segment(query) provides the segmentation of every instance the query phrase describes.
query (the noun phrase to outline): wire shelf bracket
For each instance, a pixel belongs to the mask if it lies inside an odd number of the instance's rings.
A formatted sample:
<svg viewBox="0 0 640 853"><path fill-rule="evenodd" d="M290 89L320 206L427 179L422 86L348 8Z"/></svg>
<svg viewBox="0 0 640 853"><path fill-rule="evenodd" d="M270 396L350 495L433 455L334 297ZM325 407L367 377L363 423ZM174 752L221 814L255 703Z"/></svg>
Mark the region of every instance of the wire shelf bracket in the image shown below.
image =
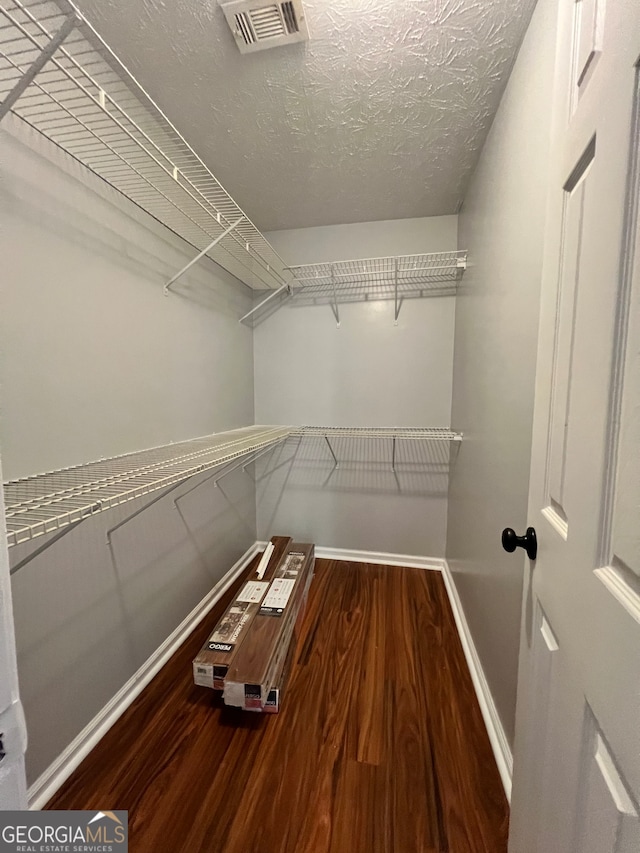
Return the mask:
<svg viewBox="0 0 640 853"><path fill-rule="evenodd" d="M245 322L250 318L257 314L259 314L263 307L273 299L282 293L286 290L289 296L291 293L291 284L284 284L276 290L271 293L265 298L262 300L248 312L240 318L239 322Z"/></svg>
<svg viewBox="0 0 640 853"><path fill-rule="evenodd" d="M224 238L234 230L243 220L245 216L241 216L207 246L203 249L177 273L168 281L164 287L164 293L166 297L169 294L171 286L189 269L195 264Z"/></svg>

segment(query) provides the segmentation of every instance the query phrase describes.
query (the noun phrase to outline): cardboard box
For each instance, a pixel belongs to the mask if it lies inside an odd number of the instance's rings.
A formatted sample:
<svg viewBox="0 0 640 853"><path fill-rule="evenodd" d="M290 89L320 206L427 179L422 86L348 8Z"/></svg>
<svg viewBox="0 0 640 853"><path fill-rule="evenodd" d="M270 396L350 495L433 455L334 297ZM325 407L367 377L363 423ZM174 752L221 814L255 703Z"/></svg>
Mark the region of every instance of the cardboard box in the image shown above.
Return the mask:
<svg viewBox="0 0 640 853"><path fill-rule="evenodd" d="M246 582L226 611L193 662L194 684L222 691L226 674L249 630L272 580L291 547L292 541L290 537L280 537L276 536L271 539L273 550L261 579L253 577Z"/></svg>
<svg viewBox="0 0 640 853"><path fill-rule="evenodd" d="M309 575L304 596L295 624L293 634L286 657L284 659L282 667L276 678L276 685L270 691L262 709L263 713L270 713L275 714L280 712L284 693L287 685L296 654L308 596L308 592L314 573L312 570Z"/></svg>
<svg viewBox="0 0 640 853"><path fill-rule="evenodd" d="M307 595L314 568L314 545L293 543L279 566L258 611L225 677L223 696L226 704L250 710L263 710L273 689L279 689L279 683L282 679L286 661L299 614Z"/></svg>

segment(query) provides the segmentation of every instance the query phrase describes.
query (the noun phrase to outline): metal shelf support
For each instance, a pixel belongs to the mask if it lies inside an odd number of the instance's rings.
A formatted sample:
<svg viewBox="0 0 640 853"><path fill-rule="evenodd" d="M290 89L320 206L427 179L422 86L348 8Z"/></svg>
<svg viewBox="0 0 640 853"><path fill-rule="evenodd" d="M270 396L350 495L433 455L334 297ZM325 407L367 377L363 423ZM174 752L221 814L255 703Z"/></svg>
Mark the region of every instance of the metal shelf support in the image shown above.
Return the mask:
<svg viewBox="0 0 640 853"><path fill-rule="evenodd" d="M56 34L42 50L40 54L18 81L0 105L0 121L11 109L32 82L77 25L78 19L75 14L70 14L66 19Z"/></svg>
<svg viewBox="0 0 640 853"><path fill-rule="evenodd" d="M286 290L291 294L291 286L288 284L284 284L270 294L242 317L241 317L239 322L243 322L257 312L267 303L283 291Z"/></svg>
<svg viewBox="0 0 640 853"><path fill-rule="evenodd" d="M224 238L232 232L243 220L245 216L241 216L230 226L217 237L206 247L202 250L174 276L168 281L164 287L164 295L168 295L171 287L182 275L196 263Z"/></svg>
<svg viewBox="0 0 640 853"><path fill-rule="evenodd" d="M339 465L338 460L334 451L327 435L325 435L324 438L326 443L333 458L336 469Z"/></svg>
<svg viewBox="0 0 640 853"><path fill-rule="evenodd" d="M336 288L335 265L331 263L331 278L333 293L333 301L331 305L337 324L337 328L340 328L340 320Z"/></svg>
<svg viewBox="0 0 640 853"><path fill-rule="evenodd" d="M394 316L394 321L395 325L397 325L401 302L398 297L398 258L394 258L394 303L395 307Z"/></svg>

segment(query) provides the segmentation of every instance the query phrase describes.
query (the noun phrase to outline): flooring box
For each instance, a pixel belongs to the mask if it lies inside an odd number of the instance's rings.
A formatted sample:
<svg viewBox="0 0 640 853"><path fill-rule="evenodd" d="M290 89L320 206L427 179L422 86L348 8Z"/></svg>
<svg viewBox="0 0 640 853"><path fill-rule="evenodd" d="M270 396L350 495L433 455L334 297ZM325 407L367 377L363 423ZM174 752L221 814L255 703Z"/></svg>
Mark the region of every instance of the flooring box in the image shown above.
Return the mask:
<svg viewBox="0 0 640 853"><path fill-rule="evenodd" d="M264 713L276 714L280 711L283 696L293 665L300 635L301 626L304 616L308 595L308 591L314 574L313 567L309 574L302 602L294 627L293 636L288 651L283 659L282 666L276 677L276 686L271 689L262 709Z"/></svg>
<svg viewBox="0 0 640 853"><path fill-rule="evenodd" d="M263 710L272 689L277 688L291 643L298 616L306 598L314 567L314 546L310 544L299 544L293 543L279 566L258 611L225 677L223 696L226 704L250 710Z"/></svg>
<svg viewBox="0 0 640 853"><path fill-rule="evenodd" d="M229 667L233 662L257 614L270 582L276 575L278 569L291 548L292 542L290 537L273 536L258 566L255 576L247 581L223 615L205 644L193 662L193 676L196 685L221 690ZM262 564L266 558L266 567Z"/></svg>

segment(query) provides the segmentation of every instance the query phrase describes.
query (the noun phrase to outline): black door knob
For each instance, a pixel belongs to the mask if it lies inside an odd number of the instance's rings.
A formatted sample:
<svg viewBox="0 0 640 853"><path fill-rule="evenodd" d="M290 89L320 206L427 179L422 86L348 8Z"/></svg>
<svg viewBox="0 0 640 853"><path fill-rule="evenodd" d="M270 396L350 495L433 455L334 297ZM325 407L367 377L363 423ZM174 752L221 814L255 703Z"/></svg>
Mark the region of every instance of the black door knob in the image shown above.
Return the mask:
<svg viewBox="0 0 640 853"><path fill-rule="evenodd" d="M533 527L528 527L524 536L517 536L515 532L512 528L505 528L502 533L502 545L505 551L513 553L518 546L524 548L530 560L535 560L537 555L537 541L536 532Z"/></svg>

